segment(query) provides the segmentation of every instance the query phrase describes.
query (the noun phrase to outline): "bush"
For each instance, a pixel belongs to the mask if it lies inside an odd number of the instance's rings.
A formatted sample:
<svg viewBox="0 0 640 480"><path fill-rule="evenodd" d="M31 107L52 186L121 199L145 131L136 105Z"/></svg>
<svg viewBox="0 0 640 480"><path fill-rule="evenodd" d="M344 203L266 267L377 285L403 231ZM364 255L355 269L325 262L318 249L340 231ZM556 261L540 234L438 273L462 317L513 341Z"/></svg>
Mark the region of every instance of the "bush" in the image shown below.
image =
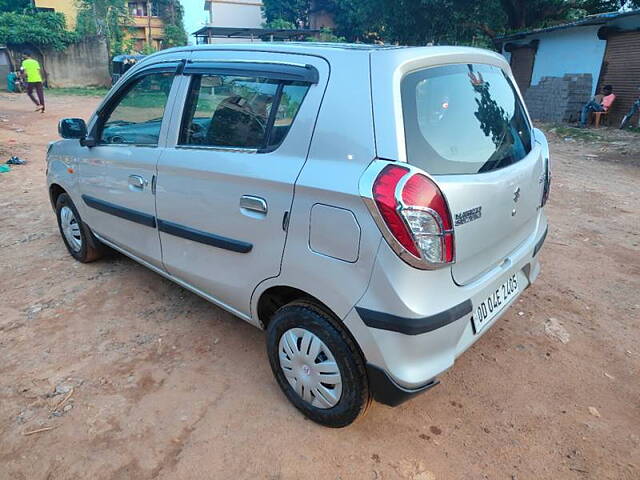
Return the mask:
<svg viewBox="0 0 640 480"><path fill-rule="evenodd" d="M31 44L41 47L49 47L58 50L63 50L77 39L77 35L73 32L66 31L66 24L64 14L53 12L38 12L27 14L9 12L7 13L0 13L0 44L12 45Z"/></svg>
<svg viewBox="0 0 640 480"><path fill-rule="evenodd" d="M333 30L327 27L322 27L317 35L313 37L308 38L307 41L315 42L332 43L341 43L346 41L345 37L338 36L333 33Z"/></svg>

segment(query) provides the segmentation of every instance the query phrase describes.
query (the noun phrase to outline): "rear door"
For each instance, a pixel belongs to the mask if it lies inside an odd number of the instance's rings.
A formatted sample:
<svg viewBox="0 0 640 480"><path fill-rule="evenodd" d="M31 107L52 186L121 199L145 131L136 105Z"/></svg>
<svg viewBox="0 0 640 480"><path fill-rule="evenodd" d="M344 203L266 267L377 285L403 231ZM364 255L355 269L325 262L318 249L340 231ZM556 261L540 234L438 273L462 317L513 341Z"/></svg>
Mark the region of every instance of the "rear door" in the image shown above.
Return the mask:
<svg viewBox="0 0 640 480"><path fill-rule="evenodd" d="M402 82L403 110L408 160L434 176L448 201L454 221L456 261L452 268L454 280L460 284L468 283L503 261L520 245L537 232L538 213L542 192L541 176L544 166L540 147L535 142L527 115L511 80L500 67L482 64L455 64L424 69L407 75Z"/></svg>
<svg viewBox="0 0 640 480"><path fill-rule="evenodd" d="M292 204L295 181L305 161L329 72L326 61L313 57L259 54L244 52L203 52L203 57L187 65L182 78L181 113L177 108L171 130L174 134L158 165L157 196L157 211L164 265L168 272L211 297L224 307L241 314L249 315L251 293L262 280L278 275L286 236L287 216Z"/></svg>
<svg viewBox="0 0 640 480"><path fill-rule="evenodd" d="M79 185L85 207L83 216L94 231L101 236L133 254L157 266L161 266L161 253L155 218L155 198L152 188L156 171L156 164L161 154L169 118L165 113L169 104L174 77L178 63L166 63L142 71L120 88L99 111L91 133L97 144L90 148L84 146L79 169Z"/></svg>
<svg viewBox="0 0 640 480"><path fill-rule="evenodd" d="M540 209L546 160L540 145L535 142L531 125L506 63L502 57L472 49L435 48L424 51L425 57L409 58L412 52L400 52L391 57L384 53L380 62L373 61L375 123L379 155L385 158L403 159L429 173L439 185L447 200L453 217L455 238L455 263L452 267L453 278L457 284L468 284L501 263L522 244L536 235L541 218ZM383 87L399 90L399 98L392 103L384 100L376 107L375 95L380 93ZM382 129L386 116L398 119L395 136ZM400 70L401 75L385 75L399 79L379 83L374 79L385 71Z"/></svg>

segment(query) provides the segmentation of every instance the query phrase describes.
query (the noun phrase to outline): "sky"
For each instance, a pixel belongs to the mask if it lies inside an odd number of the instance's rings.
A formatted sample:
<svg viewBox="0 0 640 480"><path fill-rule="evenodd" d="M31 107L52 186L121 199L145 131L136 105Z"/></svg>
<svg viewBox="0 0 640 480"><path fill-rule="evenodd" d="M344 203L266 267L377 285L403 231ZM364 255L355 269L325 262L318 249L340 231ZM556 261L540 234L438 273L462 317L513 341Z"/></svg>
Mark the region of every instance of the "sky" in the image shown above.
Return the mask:
<svg viewBox="0 0 640 480"><path fill-rule="evenodd" d="M179 0L184 9L184 23L185 29L189 37L189 44L195 44L195 37L191 34L203 26L207 24L207 16L204 10L204 0Z"/></svg>

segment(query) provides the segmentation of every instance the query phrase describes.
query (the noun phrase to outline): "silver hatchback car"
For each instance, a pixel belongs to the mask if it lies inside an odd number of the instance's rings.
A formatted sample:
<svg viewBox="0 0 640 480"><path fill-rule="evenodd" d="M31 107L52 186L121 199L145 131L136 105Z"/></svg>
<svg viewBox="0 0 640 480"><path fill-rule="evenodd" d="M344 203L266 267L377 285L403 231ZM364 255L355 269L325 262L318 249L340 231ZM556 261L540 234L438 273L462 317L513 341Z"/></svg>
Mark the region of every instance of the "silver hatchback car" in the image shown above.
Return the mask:
<svg viewBox="0 0 640 480"><path fill-rule="evenodd" d="M267 332L267 353L276 380L291 403L312 420L331 427L345 427L365 412L372 399L394 406L438 384L437 378L488 329L539 275L538 255L548 228L543 209L550 189L549 148L543 133L533 128L505 58L485 50L455 47L400 48L345 45L260 43L248 45L213 45L165 50L140 62L118 81L87 123L80 119L63 119L58 126L63 140L51 144L48 153L48 187L63 239L71 255L83 263L99 258L107 245Z"/></svg>

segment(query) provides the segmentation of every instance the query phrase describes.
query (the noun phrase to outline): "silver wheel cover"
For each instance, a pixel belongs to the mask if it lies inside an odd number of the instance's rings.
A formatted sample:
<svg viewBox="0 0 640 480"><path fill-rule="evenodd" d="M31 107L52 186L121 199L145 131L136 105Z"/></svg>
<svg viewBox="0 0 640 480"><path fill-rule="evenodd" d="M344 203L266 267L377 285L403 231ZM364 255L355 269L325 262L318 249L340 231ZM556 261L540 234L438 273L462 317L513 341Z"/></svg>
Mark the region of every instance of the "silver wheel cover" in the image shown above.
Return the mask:
<svg viewBox="0 0 640 480"><path fill-rule="evenodd" d="M339 401L342 391L341 375L338 366L332 353L323 341L310 331L302 328L294 328L286 331L282 336L279 343L279 356L280 366L289 383L297 394L306 402L315 407L323 409L333 408Z"/></svg>
<svg viewBox="0 0 640 480"><path fill-rule="evenodd" d="M82 239L79 225L71 208L65 205L60 209L60 220L63 234L67 242L74 252L80 252L82 245Z"/></svg>

